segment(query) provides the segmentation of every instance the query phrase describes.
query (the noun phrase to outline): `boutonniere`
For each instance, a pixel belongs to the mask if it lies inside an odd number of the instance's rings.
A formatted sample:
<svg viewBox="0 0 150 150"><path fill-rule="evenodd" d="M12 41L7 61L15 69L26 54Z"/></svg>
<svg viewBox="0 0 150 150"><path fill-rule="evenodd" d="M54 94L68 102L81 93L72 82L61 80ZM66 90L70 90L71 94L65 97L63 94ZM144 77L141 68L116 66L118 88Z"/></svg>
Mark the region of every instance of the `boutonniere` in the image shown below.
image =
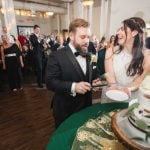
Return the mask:
<svg viewBox="0 0 150 150"><path fill-rule="evenodd" d="M93 54L91 54L91 59L90 64L95 63L97 63L97 56Z"/></svg>

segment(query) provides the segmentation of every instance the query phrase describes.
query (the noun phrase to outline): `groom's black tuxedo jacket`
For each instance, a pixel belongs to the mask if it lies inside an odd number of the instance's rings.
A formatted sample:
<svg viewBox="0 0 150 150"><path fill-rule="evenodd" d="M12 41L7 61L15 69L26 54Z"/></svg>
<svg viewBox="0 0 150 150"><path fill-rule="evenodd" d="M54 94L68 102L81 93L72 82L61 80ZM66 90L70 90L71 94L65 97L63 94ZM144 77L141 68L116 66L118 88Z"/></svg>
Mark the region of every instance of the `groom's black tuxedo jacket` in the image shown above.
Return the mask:
<svg viewBox="0 0 150 150"><path fill-rule="evenodd" d="M92 104L92 92L90 91L83 95L81 94L76 94L76 96L72 96L71 93L71 87L73 82L77 82L84 81L89 82L91 83L93 79L95 79L98 75L96 64L94 66L90 64L91 59L89 54L86 58L87 65L87 69L86 76L83 72L75 56L72 52L69 46L67 46L63 48L56 52L52 52L50 56L47 64L46 75L46 80L47 88L55 92L54 96L52 100L52 104L54 117L56 122L56 126L66 118L73 113L78 111L83 108Z"/></svg>

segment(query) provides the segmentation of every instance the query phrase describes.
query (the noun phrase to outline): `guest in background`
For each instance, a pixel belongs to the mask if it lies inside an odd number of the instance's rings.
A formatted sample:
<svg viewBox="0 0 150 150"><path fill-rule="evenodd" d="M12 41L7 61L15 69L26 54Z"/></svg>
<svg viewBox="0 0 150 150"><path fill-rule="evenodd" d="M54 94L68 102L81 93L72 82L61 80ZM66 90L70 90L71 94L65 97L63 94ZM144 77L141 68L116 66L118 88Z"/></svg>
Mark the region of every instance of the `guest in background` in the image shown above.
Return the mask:
<svg viewBox="0 0 150 150"><path fill-rule="evenodd" d="M24 35L23 31L20 31L18 38L18 39L20 43L22 48L23 48L23 45L24 47L27 43L27 39Z"/></svg>
<svg viewBox="0 0 150 150"><path fill-rule="evenodd" d="M146 48L150 50L150 37L147 37L146 40L145 44Z"/></svg>
<svg viewBox="0 0 150 150"><path fill-rule="evenodd" d="M68 45L70 40L68 36L64 41L63 45L66 46Z"/></svg>
<svg viewBox="0 0 150 150"><path fill-rule="evenodd" d="M39 88L43 88L43 81L44 83L43 78L43 47L42 43L43 45L42 41L43 42L41 38L40 37L40 27L38 25L34 25L34 31L30 36L30 38L29 38L33 48L33 52L35 61L36 71L37 79L37 83Z"/></svg>
<svg viewBox="0 0 150 150"><path fill-rule="evenodd" d="M9 40L7 35L3 35L2 38L1 55L2 57L3 69L6 69L7 70L9 86L12 91L17 91L17 89L23 90L22 89L22 84L21 67L23 67L24 66L21 54L21 52L17 45L15 44L9 43Z"/></svg>
<svg viewBox="0 0 150 150"><path fill-rule="evenodd" d="M103 36L100 41L99 44L99 49L103 49L106 48L107 45L106 38Z"/></svg>
<svg viewBox="0 0 150 150"><path fill-rule="evenodd" d="M143 51L144 55L144 70L148 70L148 74L150 74L150 37L147 37L146 40L145 45L146 49Z"/></svg>
<svg viewBox="0 0 150 150"><path fill-rule="evenodd" d="M113 49L114 49L115 46L117 46L118 38L118 37L113 35L110 37L110 41L107 45L107 47L101 48L101 47L99 44L97 48L98 50L97 54L98 52L98 56L97 65L99 70L99 74L103 77L103 76L105 73L105 58L106 50L110 48Z"/></svg>
<svg viewBox="0 0 150 150"><path fill-rule="evenodd" d="M3 67L1 54L0 52L0 92L4 91L3 90Z"/></svg>
<svg viewBox="0 0 150 150"><path fill-rule="evenodd" d="M6 26L3 26L2 29L2 35L7 35L9 40L9 43L15 43L15 42L13 38L10 34L10 32L9 34ZM2 43L2 39L0 37L0 43Z"/></svg>
<svg viewBox="0 0 150 150"><path fill-rule="evenodd" d="M22 51L22 47L18 39L13 35L11 35L11 36L16 44L20 50L21 51Z"/></svg>
<svg viewBox="0 0 150 150"><path fill-rule="evenodd" d="M92 60L91 59L90 55L86 55L88 54L88 49L90 34L89 23L86 21L82 19L74 19L70 24L69 29L69 33L70 41L69 45L56 52L52 52L49 58L47 65L46 76L46 80L47 88L55 92L52 102L53 113L55 120L55 124L57 128L67 117L68 117L75 112L76 112L92 104L92 94L91 90L92 86L91 83L93 83L93 85L100 84L100 83L99 79L96 79L98 75L96 67L96 65L92 66L90 65Z"/></svg>
<svg viewBox="0 0 150 150"><path fill-rule="evenodd" d="M92 35L89 42L88 51L89 52L95 55L96 55L96 51L97 43L96 36L94 35Z"/></svg>
<svg viewBox="0 0 150 150"><path fill-rule="evenodd" d="M55 39L55 35L52 33L51 32L50 39L50 40L48 44L50 45L51 51L55 51L56 50L55 47L55 41L56 43Z"/></svg>
<svg viewBox="0 0 150 150"><path fill-rule="evenodd" d="M111 35L109 42L108 41L106 49L111 48L109 47L114 47L115 43L115 37L116 39L115 35Z"/></svg>
<svg viewBox="0 0 150 150"><path fill-rule="evenodd" d="M64 44L64 39L62 35L61 34L57 36L56 37L55 44L54 45L54 49L52 50L56 51L64 47L63 42Z"/></svg>

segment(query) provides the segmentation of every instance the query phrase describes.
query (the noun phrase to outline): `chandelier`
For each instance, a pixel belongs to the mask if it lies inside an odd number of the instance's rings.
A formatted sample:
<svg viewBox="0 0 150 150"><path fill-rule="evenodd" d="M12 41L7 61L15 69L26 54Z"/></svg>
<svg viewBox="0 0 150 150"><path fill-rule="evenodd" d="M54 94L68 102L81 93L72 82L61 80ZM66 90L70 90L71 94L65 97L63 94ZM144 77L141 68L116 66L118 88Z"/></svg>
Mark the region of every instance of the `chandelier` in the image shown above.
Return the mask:
<svg viewBox="0 0 150 150"><path fill-rule="evenodd" d="M21 16L36 17L40 17L47 18L54 15L54 12L50 11L45 12L41 11L26 10L24 9L15 9L15 13L17 16ZM2 8L0 8L0 13L4 14L4 9Z"/></svg>
<svg viewBox="0 0 150 150"><path fill-rule="evenodd" d="M45 13L47 14L45 15L51 16L55 13L54 12L49 11Z"/></svg>
<svg viewBox="0 0 150 150"><path fill-rule="evenodd" d="M94 0L82 0L82 4L85 6L92 6L94 2Z"/></svg>

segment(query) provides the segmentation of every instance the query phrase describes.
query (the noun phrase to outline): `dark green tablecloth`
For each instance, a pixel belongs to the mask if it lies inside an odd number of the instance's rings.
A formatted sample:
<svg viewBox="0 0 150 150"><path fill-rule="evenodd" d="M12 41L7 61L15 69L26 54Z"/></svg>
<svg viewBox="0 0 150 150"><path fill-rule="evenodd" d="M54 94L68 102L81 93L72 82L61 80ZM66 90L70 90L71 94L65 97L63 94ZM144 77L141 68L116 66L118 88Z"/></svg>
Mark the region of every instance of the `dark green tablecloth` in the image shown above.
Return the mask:
<svg viewBox="0 0 150 150"><path fill-rule="evenodd" d="M83 110L74 114L64 121L60 126L54 133L50 139L47 145L46 150L70 150L74 139L76 134L77 129L82 125L89 119L99 114L99 113L112 111L112 110L116 109L120 109L127 108L128 104L129 103L106 103L104 104L97 104L90 107L86 108Z"/></svg>

